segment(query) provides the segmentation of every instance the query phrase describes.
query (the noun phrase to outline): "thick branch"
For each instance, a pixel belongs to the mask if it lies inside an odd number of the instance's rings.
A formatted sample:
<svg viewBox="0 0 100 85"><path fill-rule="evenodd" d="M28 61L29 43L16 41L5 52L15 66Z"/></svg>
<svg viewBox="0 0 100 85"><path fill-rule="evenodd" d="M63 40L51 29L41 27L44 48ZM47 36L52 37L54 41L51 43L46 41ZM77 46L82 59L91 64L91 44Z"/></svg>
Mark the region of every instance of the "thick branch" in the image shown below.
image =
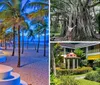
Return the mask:
<svg viewBox="0 0 100 85"><path fill-rule="evenodd" d="M86 7L87 6L90 0L87 0L85 5L83 6Z"/></svg>
<svg viewBox="0 0 100 85"><path fill-rule="evenodd" d="M94 5L87 6L90 8L95 6L99 4L100 4L100 0L99 2L92 4Z"/></svg>

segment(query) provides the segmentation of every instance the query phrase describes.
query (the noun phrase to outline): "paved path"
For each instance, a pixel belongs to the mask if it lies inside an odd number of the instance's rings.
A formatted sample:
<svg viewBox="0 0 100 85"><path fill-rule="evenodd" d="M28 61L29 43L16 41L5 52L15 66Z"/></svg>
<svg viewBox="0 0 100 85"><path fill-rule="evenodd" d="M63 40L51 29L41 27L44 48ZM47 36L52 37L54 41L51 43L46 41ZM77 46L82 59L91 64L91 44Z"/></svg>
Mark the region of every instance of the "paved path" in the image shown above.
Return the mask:
<svg viewBox="0 0 100 85"><path fill-rule="evenodd" d="M84 79L85 77L85 75L81 75L83 76L76 76L75 79L79 80L80 79Z"/></svg>

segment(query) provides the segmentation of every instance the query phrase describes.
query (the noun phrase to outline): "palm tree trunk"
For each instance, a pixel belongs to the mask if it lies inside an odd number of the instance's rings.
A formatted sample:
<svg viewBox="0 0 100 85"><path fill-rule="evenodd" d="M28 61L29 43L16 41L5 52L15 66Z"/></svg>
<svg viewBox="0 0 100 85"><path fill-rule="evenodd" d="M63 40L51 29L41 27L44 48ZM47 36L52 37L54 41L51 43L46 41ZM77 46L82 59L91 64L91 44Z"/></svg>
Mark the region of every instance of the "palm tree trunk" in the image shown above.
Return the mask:
<svg viewBox="0 0 100 85"><path fill-rule="evenodd" d="M38 41L37 52L39 52L40 42L40 33L38 36Z"/></svg>
<svg viewBox="0 0 100 85"><path fill-rule="evenodd" d="M28 48L29 41L27 37L27 39L27 50Z"/></svg>
<svg viewBox="0 0 100 85"><path fill-rule="evenodd" d="M18 27L18 62L17 67L20 67L20 24Z"/></svg>
<svg viewBox="0 0 100 85"><path fill-rule="evenodd" d="M36 50L36 45L34 39L33 40L34 49Z"/></svg>
<svg viewBox="0 0 100 85"><path fill-rule="evenodd" d="M5 40L5 51L7 48L6 37Z"/></svg>
<svg viewBox="0 0 100 85"><path fill-rule="evenodd" d="M46 29L44 29L44 56L46 56Z"/></svg>
<svg viewBox="0 0 100 85"><path fill-rule="evenodd" d="M15 52L15 25L13 28L13 49L12 56L14 56Z"/></svg>
<svg viewBox="0 0 100 85"><path fill-rule="evenodd" d="M24 30L22 30L22 55L24 51Z"/></svg>
<svg viewBox="0 0 100 85"><path fill-rule="evenodd" d="M1 41L1 48L2 46L2 39Z"/></svg>
<svg viewBox="0 0 100 85"><path fill-rule="evenodd" d="M36 44L34 40L35 49L36 51Z"/></svg>

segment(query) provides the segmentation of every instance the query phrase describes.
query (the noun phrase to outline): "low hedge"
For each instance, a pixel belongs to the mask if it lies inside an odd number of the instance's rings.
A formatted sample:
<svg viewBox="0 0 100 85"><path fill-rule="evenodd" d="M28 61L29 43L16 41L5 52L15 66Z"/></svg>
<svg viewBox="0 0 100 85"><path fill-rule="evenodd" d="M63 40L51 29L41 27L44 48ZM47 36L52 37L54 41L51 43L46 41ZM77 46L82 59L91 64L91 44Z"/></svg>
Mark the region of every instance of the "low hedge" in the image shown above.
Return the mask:
<svg viewBox="0 0 100 85"><path fill-rule="evenodd" d="M83 68L73 69L60 69L60 68L55 70L57 70L57 75L67 75L78 74L82 74L92 71L92 68L90 67L81 67Z"/></svg>
<svg viewBox="0 0 100 85"><path fill-rule="evenodd" d="M74 74L82 74L92 71L92 68L90 67L81 67L83 68L79 68L74 70Z"/></svg>

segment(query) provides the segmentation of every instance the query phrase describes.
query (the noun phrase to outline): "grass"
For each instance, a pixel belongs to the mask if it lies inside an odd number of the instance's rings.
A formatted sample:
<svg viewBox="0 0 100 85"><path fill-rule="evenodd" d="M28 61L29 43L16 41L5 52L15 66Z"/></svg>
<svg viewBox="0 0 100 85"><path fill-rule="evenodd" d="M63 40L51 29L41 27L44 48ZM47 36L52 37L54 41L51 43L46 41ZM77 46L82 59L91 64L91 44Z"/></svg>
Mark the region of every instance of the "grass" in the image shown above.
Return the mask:
<svg viewBox="0 0 100 85"><path fill-rule="evenodd" d="M87 73L83 74L72 75L70 76L76 77L81 76L85 76L86 74Z"/></svg>
<svg viewBox="0 0 100 85"><path fill-rule="evenodd" d="M79 85L100 85L100 83L97 82L84 79L79 79L78 82L79 80ZM87 73L83 74L75 75L72 75L72 77L76 77L85 76ZM95 72L94 70L93 72Z"/></svg>
<svg viewBox="0 0 100 85"><path fill-rule="evenodd" d="M97 82L84 79L79 79L81 80L78 80L80 84L78 85L100 85L100 83Z"/></svg>
<svg viewBox="0 0 100 85"><path fill-rule="evenodd" d="M76 77L80 76L84 76L88 73L89 73L88 71L87 73L81 74L72 75L70 76ZM95 71L90 71L93 72L97 72Z"/></svg>
<svg viewBox="0 0 100 85"><path fill-rule="evenodd" d="M53 34L55 37L60 36L60 33L51 33L51 37Z"/></svg>

